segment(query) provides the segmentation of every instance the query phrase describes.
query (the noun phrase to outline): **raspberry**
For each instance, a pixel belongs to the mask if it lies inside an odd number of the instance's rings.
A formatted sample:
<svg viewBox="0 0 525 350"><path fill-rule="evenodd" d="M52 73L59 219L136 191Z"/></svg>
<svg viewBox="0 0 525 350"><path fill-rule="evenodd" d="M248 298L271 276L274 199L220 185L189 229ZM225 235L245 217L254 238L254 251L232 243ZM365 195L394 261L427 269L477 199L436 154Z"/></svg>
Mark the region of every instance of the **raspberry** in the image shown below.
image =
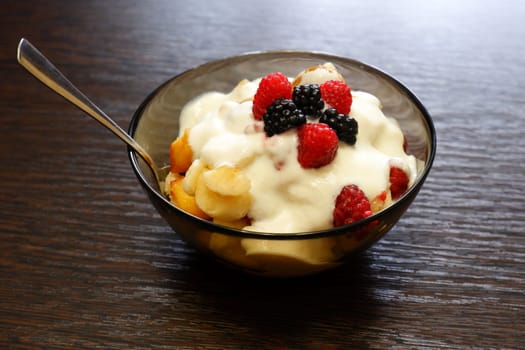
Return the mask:
<svg viewBox="0 0 525 350"><path fill-rule="evenodd" d="M370 203L363 191L357 185L347 185L342 188L336 199L333 214L333 223L334 227L345 225L367 218L372 214Z"/></svg>
<svg viewBox="0 0 525 350"><path fill-rule="evenodd" d="M409 180L408 176L405 171L400 168L395 166L391 166L390 169L389 179L390 181L390 187L391 195L394 200L398 198L407 190L408 186Z"/></svg>
<svg viewBox="0 0 525 350"><path fill-rule="evenodd" d="M321 95L325 102L342 114L349 114L352 102L352 97L351 93L350 88L347 84L341 81L337 80L330 80L320 85Z"/></svg>
<svg viewBox="0 0 525 350"><path fill-rule="evenodd" d="M294 87L293 92L292 98L297 107L302 110L305 115L315 118L319 117L324 106L324 102L321 97L321 93L318 84L309 84L307 85L301 85Z"/></svg>
<svg viewBox="0 0 525 350"><path fill-rule="evenodd" d="M356 137L358 130L358 124L356 120L352 118L347 115L338 113L336 109L332 108L328 108L324 113L319 120L319 122L324 123L328 125L335 130L340 140L350 145L354 145L356 141Z"/></svg>
<svg viewBox="0 0 525 350"><path fill-rule="evenodd" d="M287 77L282 73L278 72L269 74L261 79L259 86L254 97L252 110L255 120L262 120L262 117L266 111L267 107L273 103L273 101L279 98L291 99L292 95L292 86Z"/></svg>
<svg viewBox="0 0 525 350"><path fill-rule="evenodd" d="M335 158L338 147L338 137L334 130L325 124L319 123L307 123L298 128L298 161L303 168L318 168L327 165Z"/></svg>
<svg viewBox="0 0 525 350"><path fill-rule="evenodd" d="M306 123L306 118L291 100L281 98L276 100L268 107L266 112L263 116L264 126L264 130L269 137L283 132L292 128L297 127L305 123Z"/></svg>

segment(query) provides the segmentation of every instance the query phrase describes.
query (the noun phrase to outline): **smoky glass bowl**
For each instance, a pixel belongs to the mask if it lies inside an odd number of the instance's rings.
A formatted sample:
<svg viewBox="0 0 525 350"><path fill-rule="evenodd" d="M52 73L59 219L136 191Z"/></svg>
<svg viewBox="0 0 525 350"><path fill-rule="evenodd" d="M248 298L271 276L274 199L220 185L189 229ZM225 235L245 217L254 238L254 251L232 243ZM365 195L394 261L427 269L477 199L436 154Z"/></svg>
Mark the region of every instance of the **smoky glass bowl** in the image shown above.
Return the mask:
<svg viewBox="0 0 525 350"><path fill-rule="evenodd" d="M134 150L127 149L131 165L141 185L154 206L174 231L190 245L219 262L252 274L273 277L289 277L313 274L339 266L352 256L372 246L394 226L410 206L423 184L432 166L436 148L436 136L432 120L425 108L415 95L399 81L379 69L355 60L324 53L289 51L268 51L243 54L207 63L186 71L168 80L149 94L134 114L129 129L130 135L145 148L158 164L164 165L169 164L169 146L178 134L180 112L187 102L203 93L211 91L230 92L242 78L251 80L278 71L292 77L307 67L332 62L353 89L372 93L380 99L384 114L397 120L407 140L407 152L421 161L416 181L401 197L390 206L360 222L320 231L291 233L267 232L254 232L225 227L189 214L171 204L169 200L161 191L154 176L146 164ZM257 245L259 249L246 249Z"/></svg>

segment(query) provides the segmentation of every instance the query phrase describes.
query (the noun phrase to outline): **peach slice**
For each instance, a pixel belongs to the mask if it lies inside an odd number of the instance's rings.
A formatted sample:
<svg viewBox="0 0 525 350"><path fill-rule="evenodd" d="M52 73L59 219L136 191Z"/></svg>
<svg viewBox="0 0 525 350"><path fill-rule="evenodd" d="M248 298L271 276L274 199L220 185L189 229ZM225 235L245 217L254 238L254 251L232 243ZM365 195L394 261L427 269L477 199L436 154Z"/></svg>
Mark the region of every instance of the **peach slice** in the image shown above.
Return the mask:
<svg viewBox="0 0 525 350"><path fill-rule="evenodd" d="M170 146L170 158L171 172L175 174L183 174L187 171L191 164L193 159L193 152L189 143L189 129L185 129L183 134L172 142Z"/></svg>
<svg viewBox="0 0 525 350"><path fill-rule="evenodd" d="M169 185L170 191L170 198L171 202L179 208L191 214L204 219L211 219L204 211L200 209L196 202L195 197L187 194L184 190L182 184L185 176L175 176L173 180L172 179Z"/></svg>

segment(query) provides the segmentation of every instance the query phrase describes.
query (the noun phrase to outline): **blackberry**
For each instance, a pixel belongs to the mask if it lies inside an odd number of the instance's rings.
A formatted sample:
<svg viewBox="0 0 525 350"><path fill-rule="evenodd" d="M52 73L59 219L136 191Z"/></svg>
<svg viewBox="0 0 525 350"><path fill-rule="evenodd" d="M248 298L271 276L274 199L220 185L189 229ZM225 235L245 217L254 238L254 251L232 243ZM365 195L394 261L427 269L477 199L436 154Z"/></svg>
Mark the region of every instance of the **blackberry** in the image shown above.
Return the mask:
<svg viewBox="0 0 525 350"><path fill-rule="evenodd" d="M273 135L282 133L288 130L306 123L306 117L297 107L294 102L288 99L280 98L282 99L277 99L267 108L266 112L263 116L264 126L264 130L269 137L273 136Z"/></svg>
<svg viewBox="0 0 525 350"><path fill-rule="evenodd" d="M353 118L347 115L338 113L336 109L330 108L325 110L324 114L320 117L319 122L324 123L328 125L333 128L341 141L345 142L350 145L354 145L356 141L356 137L358 132L358 125L357 121Z"/></svg>
<svg viewBox="0 0 525 350"><path fill-rule="evenodd" d="M315 84L309 84L307 85L302 85L296 86L293 90L292 100L301 111L306 115L315 118L320 117L322 110L324 107L324 101L322 100L319 85Z"/></svg>

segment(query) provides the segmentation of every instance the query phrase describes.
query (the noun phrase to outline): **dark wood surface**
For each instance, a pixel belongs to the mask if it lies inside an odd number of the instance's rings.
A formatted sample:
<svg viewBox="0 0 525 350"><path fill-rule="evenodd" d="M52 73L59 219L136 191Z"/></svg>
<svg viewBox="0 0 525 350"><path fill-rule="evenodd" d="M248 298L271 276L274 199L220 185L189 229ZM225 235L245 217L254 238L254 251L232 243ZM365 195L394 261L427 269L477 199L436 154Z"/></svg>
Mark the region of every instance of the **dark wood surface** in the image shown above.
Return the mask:
<svg viewBox="0 0 525 350"><path fill-rule="evenodd" d="M525 348L525 155L525 1L297 1L104 1L3 0L0 9L0 349L288 349L411 348ZM152 208L131 170L124 145L109 132L40 84L15 62L16 46L21 37L26 37L57 64L64 73L121 125L126 129L132 114L148 93L165 80L197 64L246 51L270 49L296 49L324 51L363 60L398 77L418 95L433 117L439 138L435 165L418 198L399 224L378 244L344 268L312 277L283 281L254 279L223 268L201 257L178 238Z"/></svg>

